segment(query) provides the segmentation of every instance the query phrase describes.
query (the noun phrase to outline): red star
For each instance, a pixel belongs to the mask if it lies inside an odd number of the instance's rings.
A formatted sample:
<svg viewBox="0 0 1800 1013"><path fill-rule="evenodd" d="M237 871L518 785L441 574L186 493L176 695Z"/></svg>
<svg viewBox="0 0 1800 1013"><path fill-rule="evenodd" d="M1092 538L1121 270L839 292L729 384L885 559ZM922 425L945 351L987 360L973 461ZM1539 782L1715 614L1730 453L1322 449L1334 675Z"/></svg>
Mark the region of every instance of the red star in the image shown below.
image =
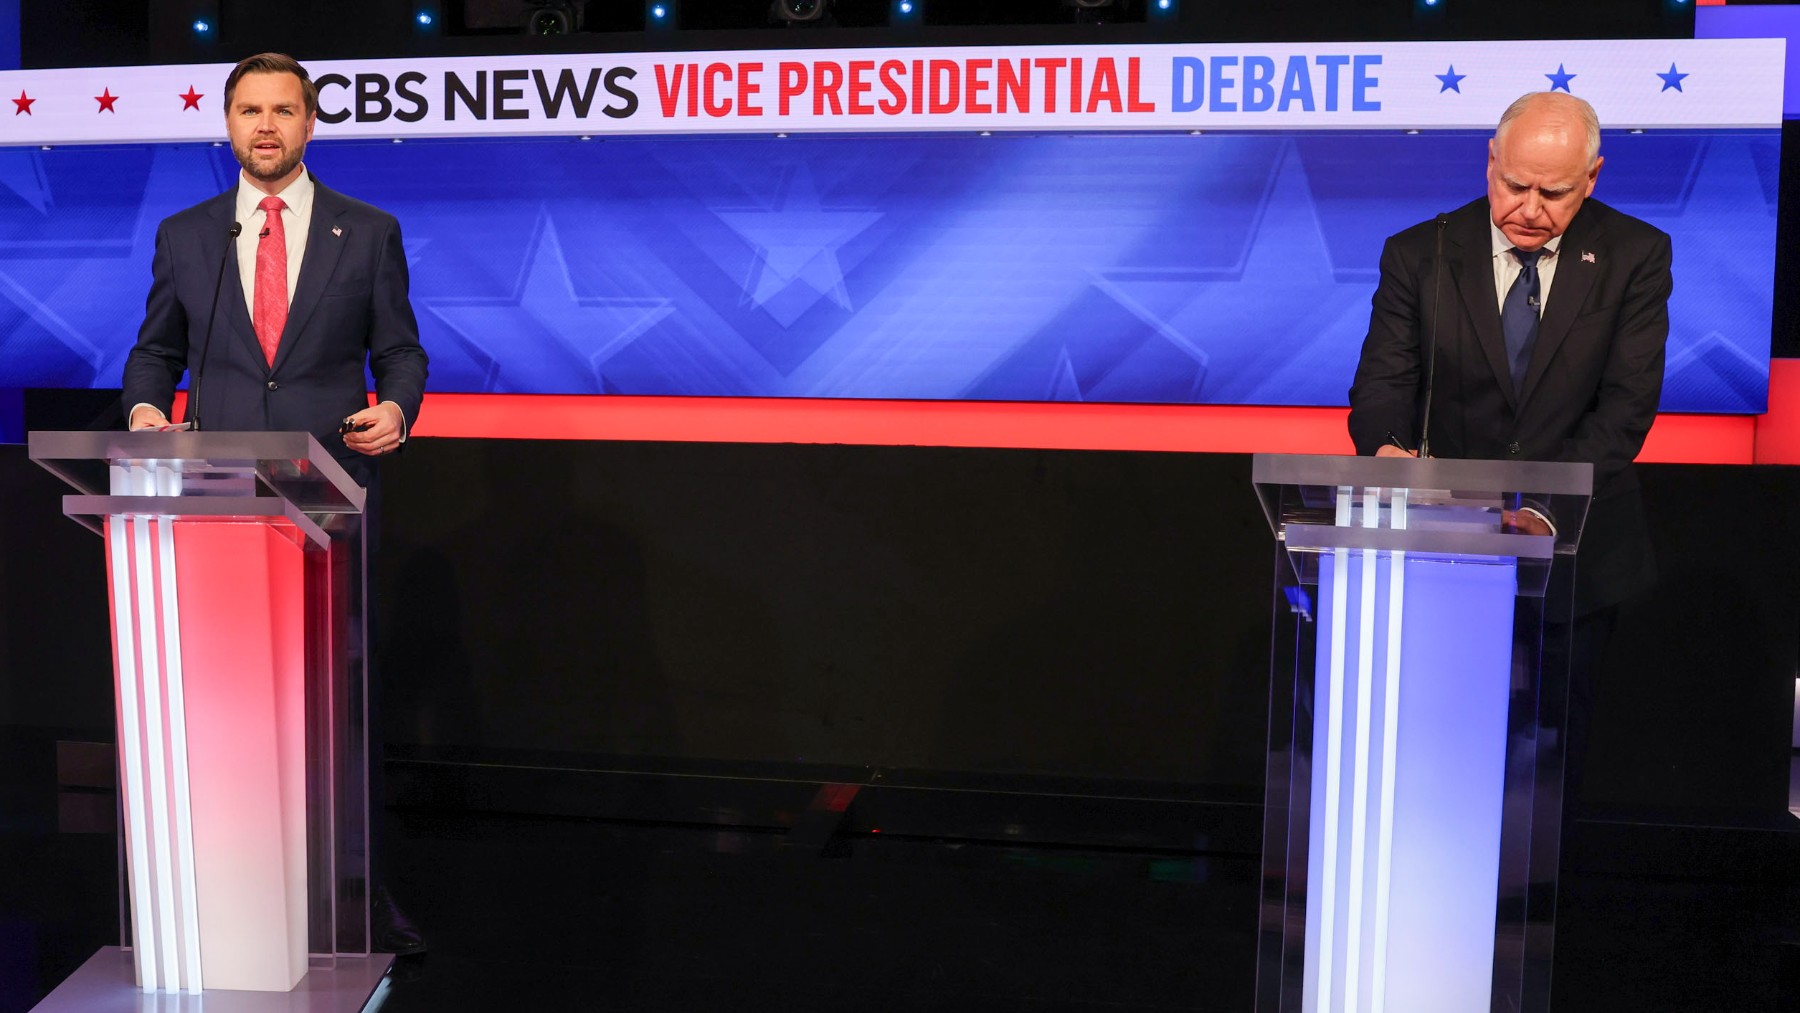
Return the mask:
<svg viewBox="0 0 1800 1013"><path fill-rule="evenodd" d="M16 105L15 116L22 113L27 114L32 114L31 107L36 100L28 97L23 89L19 98L10 100Z"/></svg>
<svg viewBox="0 0 1800 1013"><path fill-rule="evenodd" d="M105 88L102 95L94 97L99 104L99 111L110 112L117 112L114 108L114 104L120 96L111 96L109 88Z"/></svg>
<svg viewBox="0 0 1800 1013"><path fill-rule="evenodd" d="M184 110L189 109L199 110L199 100L205 96L196 92L191 84L186 94L177 95L184 100Z"/></svg>

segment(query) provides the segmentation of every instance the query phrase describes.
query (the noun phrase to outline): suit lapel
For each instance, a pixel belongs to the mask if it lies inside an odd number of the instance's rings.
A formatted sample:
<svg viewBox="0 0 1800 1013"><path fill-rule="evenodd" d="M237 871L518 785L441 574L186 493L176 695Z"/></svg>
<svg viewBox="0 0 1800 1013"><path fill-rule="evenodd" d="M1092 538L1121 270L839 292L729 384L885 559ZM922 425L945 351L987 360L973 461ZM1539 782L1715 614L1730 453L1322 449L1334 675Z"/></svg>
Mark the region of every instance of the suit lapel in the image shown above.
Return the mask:
<svg viewBox="0 0 1800 1013"><path fill-rule="evenodd" d="M1604 230L1596 222L1598 213L1590 203L1581 210L1564 234L1556 256L1556 271L1540 323L1538 335L1523 384L1521 403L1529 399L1570 329L1598 275L1599 254L1594 248Z"/></svg>
<svg viewBox="0 0 1800 1013"><path fill-rule="evenodd" d="M315 181L313 206L300 270L273 368L279 368L290 356L320 300L342 253L344 228L336 222L347 208L334 193Z"/></svg>
<svg viewBox="0 0 1800 1013"><path fill-rule="evenodd" d="M234 240L220 294L222 303L219 312L238 339L253 356L253 360L267 371L267 364L260 344L255 333L253 321L248 308L247 295L243 290L236 245Z"/></svg>
<svg viewBox="0 0 1800 1013"><path fill-rule="evenodd" d="M1510 405L1516 409L1518 404L1508 365L1495 288L1487 201L1481 200L1472 205L1468 220L1457 223L1452 235L1451 272L1484 358L1504 391Z"/></svg>

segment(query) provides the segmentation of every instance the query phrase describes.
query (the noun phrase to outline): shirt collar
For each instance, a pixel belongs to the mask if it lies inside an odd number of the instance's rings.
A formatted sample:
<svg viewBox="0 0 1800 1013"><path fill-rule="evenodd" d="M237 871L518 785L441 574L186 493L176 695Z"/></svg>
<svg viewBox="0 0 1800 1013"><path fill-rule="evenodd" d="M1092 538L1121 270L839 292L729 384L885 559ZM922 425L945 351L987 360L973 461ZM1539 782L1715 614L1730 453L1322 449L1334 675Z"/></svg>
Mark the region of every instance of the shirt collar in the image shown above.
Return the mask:
<svg viewBox="0 0 1800 1013"><path fill-rule="evenodd" d="M1508 254L1516 245L1495 225L1490 220L1490 232L1493 256L1498 257ZM1562 234L1547 240L1542 249L1547 257L1554 258L1559 250Z"/></svg>
<svg viewBox="0 0 1800 1013"><path fill-rule="evenodd" d="M300 174L277 194L286 204L288 209L300 220L310 220L310 210L316 188L313 180L302 164ZM248 227L253 221L261 221L252 217L261 214L258 205L267 194L252 184L247 178L240 174L237 190L236 205L236 218Z"/></svg>

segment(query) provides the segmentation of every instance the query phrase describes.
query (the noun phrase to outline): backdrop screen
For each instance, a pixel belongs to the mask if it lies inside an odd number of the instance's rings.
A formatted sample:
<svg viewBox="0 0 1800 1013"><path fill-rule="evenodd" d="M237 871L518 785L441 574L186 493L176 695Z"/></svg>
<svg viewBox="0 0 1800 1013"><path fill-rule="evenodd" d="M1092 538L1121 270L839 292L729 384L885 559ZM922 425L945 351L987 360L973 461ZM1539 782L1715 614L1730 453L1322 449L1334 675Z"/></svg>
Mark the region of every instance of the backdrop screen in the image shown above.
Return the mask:
<svg viewBox="0 0 1800 1013"><path fill-rule="evenodd" d="M933 134L344 141L314 143L307 162L322 183L395 212L404 228L422 337L432 357L431 387L437 391L1343 405L1365 328L1384 237L1482 194L1486 131L937 135ZM201 144L0 149L0 385L115 387L142 314L156 225L162 217L232 186L238 170L227 148ZM1779 130L1664 130L1608 132L1598 197L1673 234L1676 265L1665 411L1762 412L1766 399L1780 141Z"/></svg>

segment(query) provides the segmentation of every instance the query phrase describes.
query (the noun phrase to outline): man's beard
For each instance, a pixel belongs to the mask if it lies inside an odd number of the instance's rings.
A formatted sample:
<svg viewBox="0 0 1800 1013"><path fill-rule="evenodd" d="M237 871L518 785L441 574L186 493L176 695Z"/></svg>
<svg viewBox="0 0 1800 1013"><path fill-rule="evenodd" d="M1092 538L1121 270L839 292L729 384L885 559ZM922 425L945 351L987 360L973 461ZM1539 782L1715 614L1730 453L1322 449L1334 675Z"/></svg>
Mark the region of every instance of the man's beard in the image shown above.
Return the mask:
<svg viewBox="0 0 1800 1013"><path fill-rule="evenodd" d="M303 161L304 145L288 153L267 169L258 169L253 157L255 152L254 141L242 148L234 147L234 154L247 175L257 180L270 181L280 179L296 168Z"/></svg>

